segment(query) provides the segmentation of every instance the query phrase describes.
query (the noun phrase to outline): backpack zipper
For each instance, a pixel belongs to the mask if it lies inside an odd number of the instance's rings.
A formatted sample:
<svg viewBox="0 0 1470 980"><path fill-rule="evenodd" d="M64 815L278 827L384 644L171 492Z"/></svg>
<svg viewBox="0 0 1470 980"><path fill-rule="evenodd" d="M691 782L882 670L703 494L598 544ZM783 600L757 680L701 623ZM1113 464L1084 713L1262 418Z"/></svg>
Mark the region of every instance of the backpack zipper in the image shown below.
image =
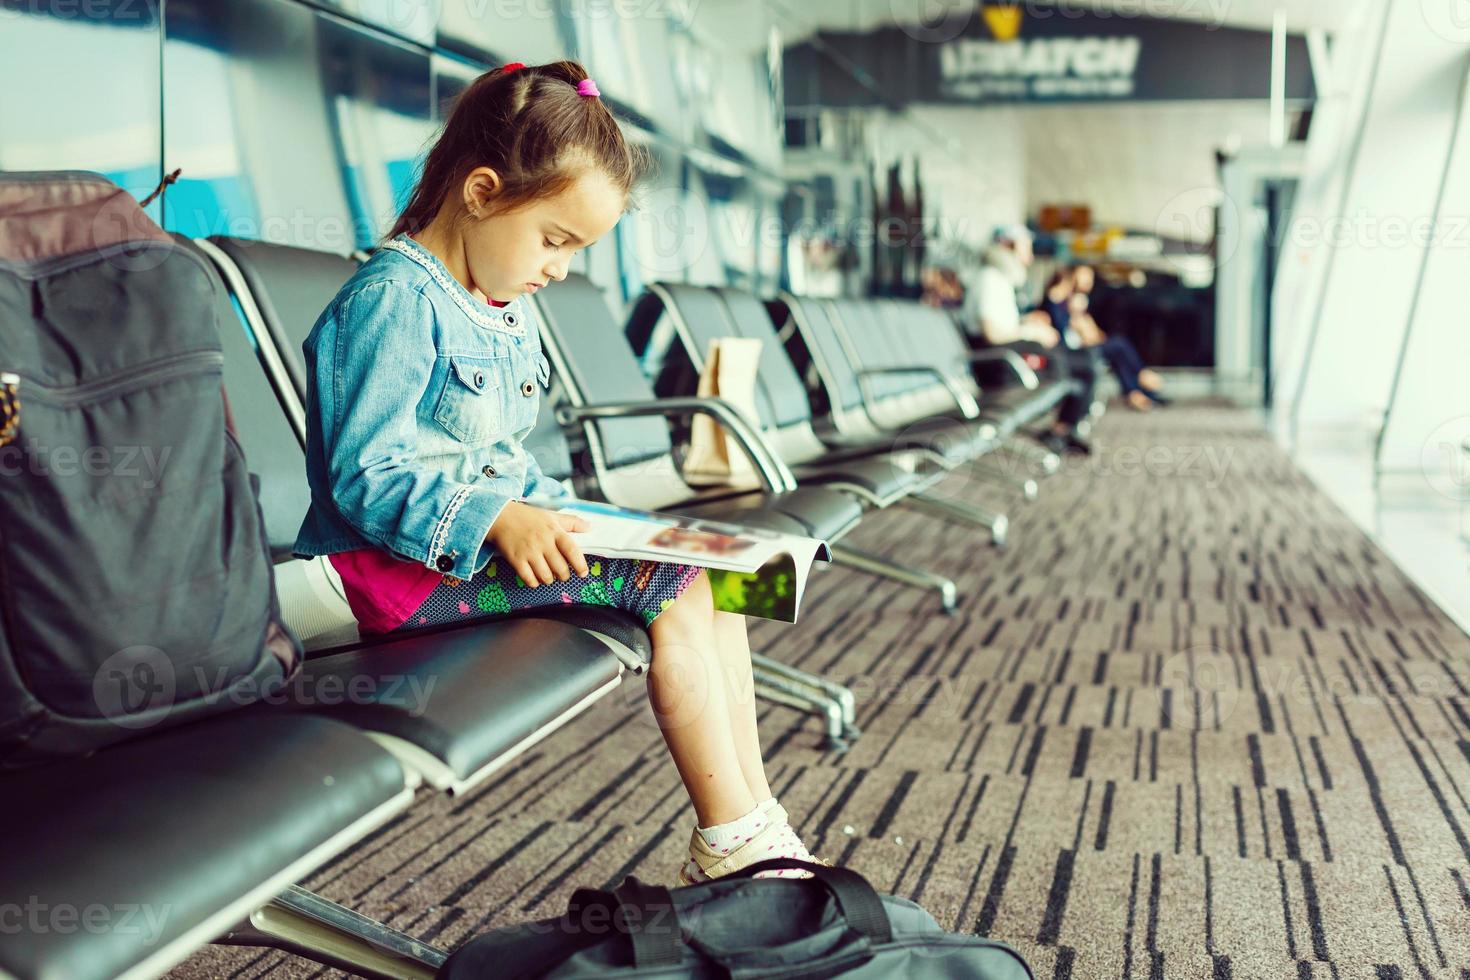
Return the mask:
<svg viewBox="0 0 1470 980"><path fill-rule="evenodd" d="M91 401L101 400L131 386L187 375L209 367L223 368L224 354L217 350L204 350L175 354L118 371L106 377L71 386L50 385L21 375L13 375L29 394L41 401L61 407L71 407Z"/></svg>
<svg viewBox="0 0 1470 980"><path fill-rule="evenodd" d="M18 375L11 372L0 372L0 446L8 445L13 441L18 427L20 406L17 391L20 379Z"/></svg>

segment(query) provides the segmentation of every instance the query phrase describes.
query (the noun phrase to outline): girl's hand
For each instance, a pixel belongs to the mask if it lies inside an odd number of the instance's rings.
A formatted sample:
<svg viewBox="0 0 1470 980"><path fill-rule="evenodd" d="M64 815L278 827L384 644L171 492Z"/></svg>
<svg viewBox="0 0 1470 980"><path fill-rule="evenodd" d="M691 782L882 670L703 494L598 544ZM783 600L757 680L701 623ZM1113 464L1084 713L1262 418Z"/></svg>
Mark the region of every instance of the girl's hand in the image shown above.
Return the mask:
<svg viewBox="0 0 1470 980"><path fill-rule="evenodd" d="M590 524L577 516L557 513L514 500L504 508L493 523L486 540L503 556L526 584L532 587L570 579L572 571L583 577L588 576L588 567L579 546L570 536L570 532L590 530Z"/></svg>

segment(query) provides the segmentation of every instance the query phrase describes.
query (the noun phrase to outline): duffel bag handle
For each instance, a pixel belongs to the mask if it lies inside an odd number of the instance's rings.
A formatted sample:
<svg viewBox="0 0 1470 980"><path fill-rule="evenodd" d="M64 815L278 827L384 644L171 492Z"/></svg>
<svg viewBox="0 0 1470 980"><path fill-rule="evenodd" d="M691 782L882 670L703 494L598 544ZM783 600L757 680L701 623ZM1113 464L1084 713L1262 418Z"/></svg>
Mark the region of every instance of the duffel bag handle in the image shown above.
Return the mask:
<svg viewBox="0 0 1470 980"><path fill-rule="evenodd" d="M884 944L892 941L892 927L881 897L863 876L847 868L818 865L791 858L775 858L753 864L726 876L725 879L749 877L762 872L777 870L799 870L808 872L829 891L849 926L875 944Z"/></svg>
<svg viewBox="0 0 1470 980"><path fill-rule="evenodd" d="M657 967L678 966L682 961L682 931L671 893L667 888L642 882L630 875L622 885L611 891L584 888L576 890L569 901L567 915L576 923L593 907L600 908L615 930L629 937L634 963L638 967ZM605 937L605 929L589 930L581 928L575 948L593 947Z"/></svg>
<svg viewBox="0 0 1470 980"><path fill-rule="evenodd" d="M614 890L623 927L631 941L635 968L679 966L683 960L681 927L670 890L664 887L646 883L631 876Z"/></svg>

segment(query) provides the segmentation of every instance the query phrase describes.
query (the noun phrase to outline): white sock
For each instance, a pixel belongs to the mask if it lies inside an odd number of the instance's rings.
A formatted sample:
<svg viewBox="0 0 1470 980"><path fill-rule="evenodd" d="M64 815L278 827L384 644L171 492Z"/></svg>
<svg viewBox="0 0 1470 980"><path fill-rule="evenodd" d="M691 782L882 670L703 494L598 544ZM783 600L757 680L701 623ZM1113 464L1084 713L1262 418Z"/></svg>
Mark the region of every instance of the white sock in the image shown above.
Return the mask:
<svg viewBox="0 0 1470 980"><path fill-rule="evenodd" d="M749 812L735 820L707 828L697 828L705 843L715 852L725 854L735 850L741 844L751 839L767 825L770 805L775 803L774 797L765 803L759 804Z"/></svg>
<svg viewBox="0 0 1470 980"><path fill-rule="evenodd" d="M751 840L767 826L769 812L777 803L776 798L771 797L756 806L752 811L733 821L707 828L696 828L706 845L720 855L731 853ZM770 858L787 857L811 861L811 856L793 829L784 824L777 832L768 848ZM711 880L692 857L686 866L687 875L694 881ZM760 874L756 877L800 877L804 873L796 871L775 871Z"/></svg>

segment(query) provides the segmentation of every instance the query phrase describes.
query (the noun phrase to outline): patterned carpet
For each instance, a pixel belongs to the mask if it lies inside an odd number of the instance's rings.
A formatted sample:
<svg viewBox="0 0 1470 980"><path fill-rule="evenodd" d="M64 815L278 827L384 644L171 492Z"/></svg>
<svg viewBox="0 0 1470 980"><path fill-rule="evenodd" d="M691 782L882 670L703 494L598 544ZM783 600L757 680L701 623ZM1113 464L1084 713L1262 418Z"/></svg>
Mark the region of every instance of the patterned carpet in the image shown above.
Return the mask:
<svg viewBox="0 0 1470 980"><path fill-rule="evenodd" d="M800 625L755 624L753 645L781 659L855 685L864 735L845 757L820 751L816 721L764 704L761 717L772 785L815 852L865 873L879 888L920 901L947 928L980 932L1018 946L1041 978L1470 978L1470 643L1268 440L1248 414L1196 405L1150 415L1110 412L1096 436L1104 451L1044 483L1040 503L1009 502L1014 544L1007 553L967 544L952 524L898 509L869 517L850 540L952 574L963 590L959 616L938 616L932 598L836 568L814 576ZM636 682L630 683L464 800L421 795L418 805L305 885L446 948L490 927L559 913L576 885L612 885L628 874L668 880L682 857L693 817ZM172 973L177 978L339 976L278 952L208 948ZM1007 492L956 475L943 488L961 498L1002 504Z"/></svg>

